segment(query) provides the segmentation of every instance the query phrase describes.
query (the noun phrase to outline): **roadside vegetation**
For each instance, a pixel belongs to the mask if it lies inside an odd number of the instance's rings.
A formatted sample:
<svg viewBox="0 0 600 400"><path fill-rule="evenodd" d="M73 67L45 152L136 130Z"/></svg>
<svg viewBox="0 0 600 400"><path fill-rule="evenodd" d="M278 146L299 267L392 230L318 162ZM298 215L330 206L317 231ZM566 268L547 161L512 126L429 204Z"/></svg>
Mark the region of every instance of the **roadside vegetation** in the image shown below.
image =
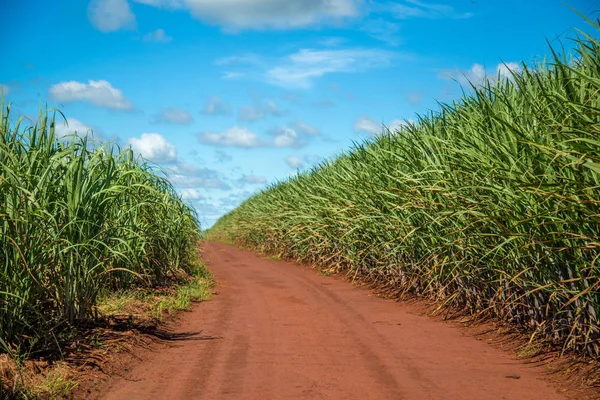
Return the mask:
<svg viewBox="0 0 600 400"><path fill-rule="evenodd" d="M387 131L316 167L263 190L217 222L208 233L209 238L237 243L254 249L362 277L398 292L426 297L446 305L505 320L527 330L534 339L553 343L568 351L600 359L600 260L600 40L580 32L574 39L576 47L571 54L561 54L550 47L548 59L534 66L524 65L509 78L499 76L465 90L461 98L393 131ZM590 21L596 33L600 24Z"/></svg>
<svg viewBox="0 0 600 400"><path fill-rule="evenodd" d="M188 308L191 301L207 298L210 278L198 255L197 245L201 235L195 211L181 199L163 173L153 165L138 157L129 149L122 150L116 145L91 143L90 136L57 136L55 117L62 118L60 111L41 110L39 120L29 127L23 119L10 120L10 105L1 104L0 117L0 357L18 365L26 360L60 353L75 329L97 320L109 318L120 310L111 308L128 297L145 303L153 317L158 318L165 312ZM0 376L0 397L14 392L7 376ZM51 376L47 384L59 391L72 384L61 385Z"/></svg>

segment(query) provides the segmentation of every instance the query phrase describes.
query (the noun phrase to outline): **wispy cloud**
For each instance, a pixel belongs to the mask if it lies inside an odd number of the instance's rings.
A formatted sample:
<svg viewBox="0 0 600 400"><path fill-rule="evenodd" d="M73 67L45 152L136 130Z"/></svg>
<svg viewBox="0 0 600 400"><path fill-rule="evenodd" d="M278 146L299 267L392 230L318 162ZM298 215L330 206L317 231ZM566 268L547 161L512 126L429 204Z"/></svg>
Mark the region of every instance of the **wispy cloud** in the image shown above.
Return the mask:
<svg viewBox="0 0 600 400"><path fill-rule="evenodd" d="M388 11L397 19L421 18L438 19L463 19L472 17L474 14L470 12L462 12L458 11L452 6L444 4L426 3L416 0L406 0L402 3L396 3L383 6Z"/></svg>
<svg viewBox="0 0 600 400"><path fill-rule="evenodd" d="M392 46L396 46L403 42L399 34L400 28L400 24L381 18L368 20L359 28L372 37L388 44Z"/></svg>
<svg viewBox="0 0 600 400"><path fill-rule="evenodd" d="M267 82L279 86L291 88L310 88L315 80L327 74L345 72L354 72L389 66L395 54L386 50L372 49L359 49L330 49L324 50L302 49L288 56L278 65L269 69L265 74Z"/></svg>
<svg viewBox="0 0 600 400"><path fill-rule="evenodd" d="M144 35L143 40L146 42L164 43L168 43L172 41L172 37L167 35L163 29L158 29L156 30L148 33Z"/></svg>

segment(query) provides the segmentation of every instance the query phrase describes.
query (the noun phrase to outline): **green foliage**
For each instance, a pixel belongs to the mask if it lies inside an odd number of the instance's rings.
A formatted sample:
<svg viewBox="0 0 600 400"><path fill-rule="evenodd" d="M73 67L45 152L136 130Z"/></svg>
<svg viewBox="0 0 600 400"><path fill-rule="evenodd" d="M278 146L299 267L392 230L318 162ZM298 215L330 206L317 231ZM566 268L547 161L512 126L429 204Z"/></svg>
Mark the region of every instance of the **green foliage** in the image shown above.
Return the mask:
<svg viewBox="0 0 600 400"><path fill-rule="evenodd" d="M465 92L459 101L440 105L440 111L419 117L418 122L383 134L322 165L264 190L218 221L208 233L209 238L232 241L264 251L365 276L385 286L501 318L536 332L536 337L550 340L569 350L600 357L600 325L597 317L600 303L600 271L597 265L600 247L600 42L585 34L575 39L574 57L568 58L552 51L553 58L532 68L525 67L509 79L499 76Z"/></svg>
<svg viewBox="0 0 600 400"><path fill-rule="evenodd" d="M50 118L47 111L40 111L39 121L33 126L22 128L22 119L12 123L9 117L10 106L2 104L0 130L0 350L15 354L43 350L55 345L58 332L92 316L98 293L101 289L117 290L139 285L153 285L165 283L176 271L193 267L196 262L196 245L200 235L195 211L181 200L169 182L153 166L134 156L131 150L120 151L115 145L91 146L87 137L56 137L54 117Z"/></svg>

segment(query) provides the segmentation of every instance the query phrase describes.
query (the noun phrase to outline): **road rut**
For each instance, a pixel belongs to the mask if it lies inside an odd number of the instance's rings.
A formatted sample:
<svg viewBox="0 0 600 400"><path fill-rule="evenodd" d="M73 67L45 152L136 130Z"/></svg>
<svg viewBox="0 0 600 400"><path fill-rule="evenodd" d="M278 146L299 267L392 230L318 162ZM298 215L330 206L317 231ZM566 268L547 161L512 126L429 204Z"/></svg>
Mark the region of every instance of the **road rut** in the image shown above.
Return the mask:
<svg viewBox="0 0 600 400"><path fill-rule="evenodd" d="M289 262L266 259L226 244L208 243L204 245L204 257L216 280L218 293L209 301L196 305L192 312L184 314L176 328L183 340L149 355L123 378L112 383L103 399L393 399L397 400L444 399L544 399L549 400L566 398L543 379L539 367L515 360L508 354L464 334L461 330L410 312L406 306L373 296L337 278L318 275L315 271Z"/></svg>

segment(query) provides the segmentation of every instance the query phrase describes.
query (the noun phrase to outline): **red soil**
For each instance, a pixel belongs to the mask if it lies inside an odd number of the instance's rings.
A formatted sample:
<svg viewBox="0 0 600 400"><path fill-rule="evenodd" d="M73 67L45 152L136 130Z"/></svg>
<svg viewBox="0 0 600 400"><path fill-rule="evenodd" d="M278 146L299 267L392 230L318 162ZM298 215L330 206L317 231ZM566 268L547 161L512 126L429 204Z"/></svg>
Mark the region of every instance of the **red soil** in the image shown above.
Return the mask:
<svg viewBox="0 0 600 400"><path fill-rule="evenodd" d="M544 379L545 369L539 365L516 360L512 355L473 338L462 330L411 312L410 306L379 298L340 279L318 275L314 271L288 262L264 259L254 254L224 244L210 243L205 245L204 258L216 278L218 294L182 317L173 335L175 344L151 353L121 378L115 379L104 391L104 399L403 399L411 400L430 399L565 399L564 395Z"/></svg>

